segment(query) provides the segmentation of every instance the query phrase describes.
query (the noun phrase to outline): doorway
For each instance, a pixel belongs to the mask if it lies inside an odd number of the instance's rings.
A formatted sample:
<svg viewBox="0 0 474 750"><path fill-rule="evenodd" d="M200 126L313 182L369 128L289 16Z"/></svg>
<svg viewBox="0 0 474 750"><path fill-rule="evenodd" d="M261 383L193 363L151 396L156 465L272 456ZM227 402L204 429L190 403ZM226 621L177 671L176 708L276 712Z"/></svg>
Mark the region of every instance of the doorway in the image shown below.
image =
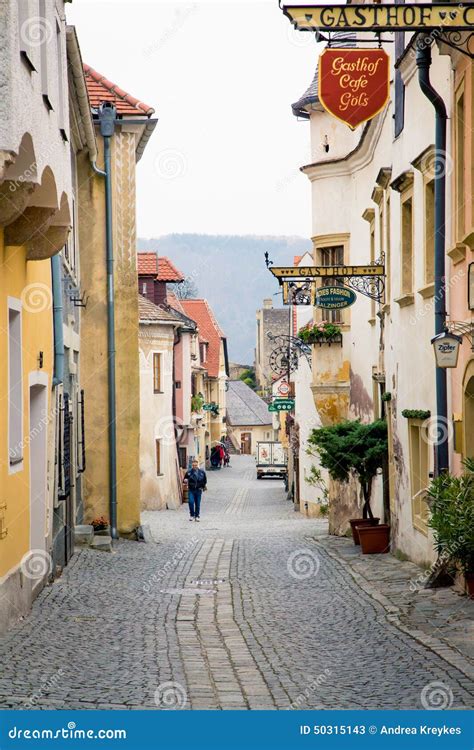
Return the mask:
<svg viewBox="0 0 474 750"><path fill-rule="evenodd" d="M245 455L251 454L252 447L251 432L245 432L241 434L241 453Z"/></svg>
<svg viewBox="0 0 474 750"><path fill-rule="evenodd" d="M468 380L465 386L464 393L464 414L463 419L465 427L464 458L474 458L474 374Z"/></svg>
<svg viewBox="0 0 474 750"><path fill-rule="evenodd" d="M30 550L45 550L45 539L47 468L47 438L48 430L47 407L47 390L46 385L39 382L32 383L30 377L29 402L29 441L30 449L29 453L30 461Z"/></svg>

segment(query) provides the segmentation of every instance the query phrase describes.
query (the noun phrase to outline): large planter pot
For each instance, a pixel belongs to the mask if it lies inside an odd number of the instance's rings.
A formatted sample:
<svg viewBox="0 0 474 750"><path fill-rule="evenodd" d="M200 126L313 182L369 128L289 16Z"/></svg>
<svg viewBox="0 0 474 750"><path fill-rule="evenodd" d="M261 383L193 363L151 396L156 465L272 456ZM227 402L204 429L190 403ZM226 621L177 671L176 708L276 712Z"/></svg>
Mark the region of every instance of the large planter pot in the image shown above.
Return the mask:
<svg viewBox="0 0 474 750"><path fill-rule="evenodd" d="M474 573L466 573L465 576L466 586L468 594L468 596L472 599L474 599Z"/></svg>
<svg viewBox="0 0 474 750"><path fill-rule="evenodd" d="M350 519L350 523L352 534L353 539L355 546L360 544L359 534L357 528L359 526L369 526L378 525L380 520L379 518L375 518L371 519L358 518L356 519Z"/></svg>
<svg viewBox="0 0 474 750"><path fill-rule="evenodd" d="M310 345L317 345L321 346L324 344L330 345L333 344L342 345L342 334L338 333L331 336L326 336L322 334L312 334L308 336L303 339L304 343Z"/></svg>
<svg viewBox="0 0 474 750"><path fill-rule="evenodd" d="M388 553L390 549L390 528L388 524L381 524L377 525L359 526L358 527L359 536L361 548L363 554L375 554Z"/></svg>

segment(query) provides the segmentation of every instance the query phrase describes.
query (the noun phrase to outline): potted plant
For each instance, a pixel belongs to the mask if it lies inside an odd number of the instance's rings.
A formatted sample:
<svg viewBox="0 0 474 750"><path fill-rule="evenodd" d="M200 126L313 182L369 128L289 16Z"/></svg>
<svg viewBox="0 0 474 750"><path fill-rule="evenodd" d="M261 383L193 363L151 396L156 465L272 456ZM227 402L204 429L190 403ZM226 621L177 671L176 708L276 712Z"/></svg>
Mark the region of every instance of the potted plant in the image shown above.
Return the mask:
<svg viewBox="0 0 474 750"><path fill-rule="evenodd" d="M329 344L334 343L342 344L342 335L341 328L337 325L324 321L319 323L313 324L309 323L298 331L298 336L304 343L311 344L317 344L321 345L325 343Z"/></svg>
<svg viewBox="0 0 474 750"><path fill-rule="evenodd" d="M364 424L359 421L347 421L313 430L308 442L310 446L318 451L322 466L328 469L330 476L335 480L347 482L352 474L359 480L364 501L362 518L350 519L350 524L355 545L360 542L364 553L383 552L388 551L390 527L386 524L379 524L379 518L375 518L370 505L373 480L378 470L382 468L388 450L387 429L385 420L378 420L369 424Z"/></svg>
<svg viewBox="0 0 474 750"><path fill-rule="evenodd" d="M319 516L326 518L329 514L329 492L326 484L323 478L321 470L317 466L311 465L309 476L305 477L305 481L310 485L318 490L321 494L317 501L319 509ZM307 449L308 455L314 455L314 451Z"/></svg>
<svg viewBox="0 0 474 750"><path fill-rule="evenodd" d="M443 562L452 562L458 565L464 575L469 596L474 599L474 458L464 460L464 469L461 476L454 476L446 473L434 479L428 489L428 502L430 514L428 524L433 530L437 552Z"/></svg>
<svg viewBox="0 0 474 750"><path fill-rule="evenodd" d="M109 526L108 521L103 515L94 519L91 523L93 527L95 536L96 535L102 536L108 534Z"/></svg>

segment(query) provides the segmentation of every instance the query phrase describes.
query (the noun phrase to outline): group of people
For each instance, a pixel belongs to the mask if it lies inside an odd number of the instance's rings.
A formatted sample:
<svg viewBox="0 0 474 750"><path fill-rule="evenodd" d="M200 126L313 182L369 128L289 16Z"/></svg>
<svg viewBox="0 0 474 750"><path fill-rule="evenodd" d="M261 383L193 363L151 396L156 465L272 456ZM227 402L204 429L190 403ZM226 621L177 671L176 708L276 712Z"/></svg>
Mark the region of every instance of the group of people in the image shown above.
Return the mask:
<svg viewBox="0 0 474 750"><path fill-rule="evenodd" d="M211 449L210 458L210 464L213 469L219 469L223 467L228 467L230 464L230 456L227 445L223 442L219 442Z"/></svg>

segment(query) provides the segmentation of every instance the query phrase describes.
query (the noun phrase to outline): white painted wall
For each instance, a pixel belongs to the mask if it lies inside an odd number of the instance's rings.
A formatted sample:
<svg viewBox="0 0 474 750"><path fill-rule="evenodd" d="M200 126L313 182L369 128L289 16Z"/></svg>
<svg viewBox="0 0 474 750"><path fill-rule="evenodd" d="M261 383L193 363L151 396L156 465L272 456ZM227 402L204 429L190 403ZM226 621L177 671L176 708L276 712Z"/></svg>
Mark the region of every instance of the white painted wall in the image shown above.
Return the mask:
<svg viewBox="0 0 474 750"><path fill-rule="evenodd" d="M379 169L392 167L392 180L407 169L413 169L411 162L435 141L435 121L433 108L420 91L413 57L405 64L406 88L404 131L395 140L393 133L393 104L373 120L367 136L350 159L341 160L341 149L347 148L346 155L354 148L353 133L321 110L311 113L312 150L318 161L307 173L312 182L313 235L350 233L349 264L365 264L370 260L369 225L361 216L367 208L378 208L371 196ZM409 474L408 423L401 413L403 409L429 409L435 414L435 370L430 340L434 331L434 318L431 301L424 299L418 291L424 284L424 242L423 237L424 215L423 182L421 174L414 169L415 270L414 305L400 307L395 300L400 294L400 197L398 192L390 189L391 211L391 289L390 312L385 318L385 352L386 390L392 392L398 473L397 487L392 525L395 546L417 562L432 561L435 557L431 535L426 536L413 528ZM351 307L350 330L344 333L343 354L351 362L352 380L358 375L367 395L371 400L373 392L372 367L379 366L380 319L376 317L374 326L369 321L371 313L369 300L358 294L357 302ZM452 76L449 56L440 56L435 47L431 72L432 84L442 95L449 112ZM320 158L321 133L329 133L330 152ZM379 513L382 508L380 481L375 488L374 510ZM447 208L451 205L450 184L447 180ZM376 218L376 249L380 247L378 222ZM359 140L364 129L360 127L354 132ZM356 405L352 404L351 417L357 417ZM450 126L448 120L448 145L450 141ZM451 246L448 235L447 248Z"/></svg>
<svg viewBox="0 0 474 750"><path fill-rule="evenodd" d="M162 323L147 325L141 323L139 330L140 394L140 482L141 510L178 509L181 504L178 483L177 454L172 403L173 385L173 351L174 325ZM162 356L162 393L154 394L153 389L153 352L159 352ZM161 439L161 475L157 475L155 439Z"/></svg>

